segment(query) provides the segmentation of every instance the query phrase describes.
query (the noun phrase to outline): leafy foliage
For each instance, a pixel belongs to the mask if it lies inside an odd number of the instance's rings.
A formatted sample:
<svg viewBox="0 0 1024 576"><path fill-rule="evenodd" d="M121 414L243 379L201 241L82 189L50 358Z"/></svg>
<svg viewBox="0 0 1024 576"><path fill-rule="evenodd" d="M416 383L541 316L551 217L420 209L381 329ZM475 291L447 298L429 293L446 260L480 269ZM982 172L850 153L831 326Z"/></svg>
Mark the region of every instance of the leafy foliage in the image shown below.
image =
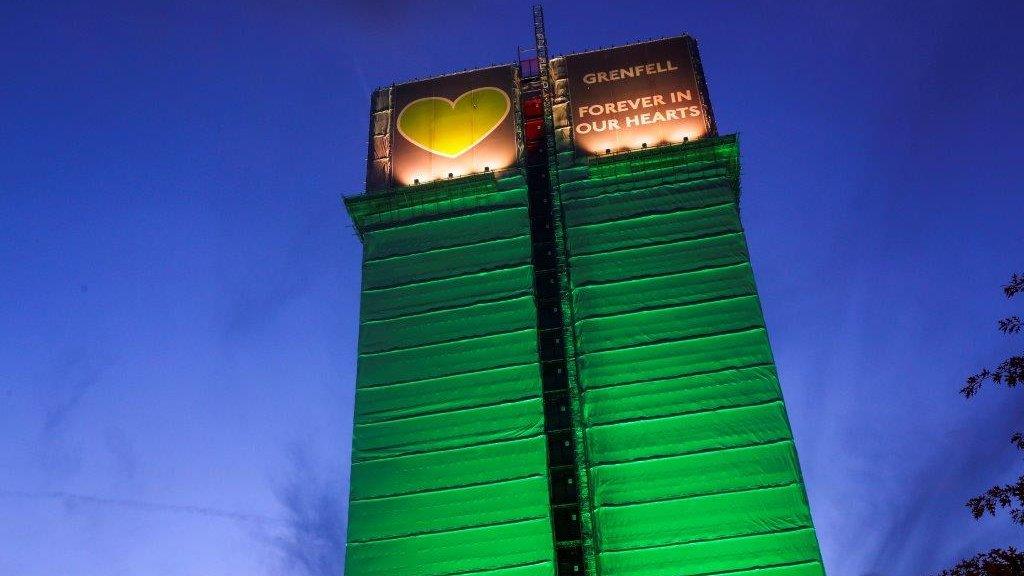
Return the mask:
<svg viewBox="0 0 1024 576"><path fill-rule="evenodd" d="M982 553L961 562L951 568L941 572L938 576L1024 576L1024 553L1018 552L1013 546L1005 549L993 549L988 552Z"/></svg>
<svg viewBox="0 0 1024 576"><path fill-rule="evenodd" d="M1024 554L1011 547L1004 549L994 549L965 560L942 572L937 576L1024 576ZM1007 509L1013 522L1024 526L1024 474L1015 483L992 487L982 494L967 501L966 505L975 519L980 519L987 514L993 516L1000 510ZM992 370L986 368L968 377L960 392L969 399L978 393L984 382L989 381L995 384L1004 384L1007 388L1024 387L1024 353L1006 358ZM1013 315L998 321L998 327L1001 332L1008 335L1020 334L1023 322L1019 316ZM1005 295L1009 299L1024 292L1024 275L1013 274L1009 283L1002 288ZM1011 437L1011 443L1024 452L1024 432L1016 432Z"/></svg>
<svg viewBox="0 0 1024 576"><path fill-rule="evenodd" d="M994 369L985 368L968 378L961 392L966 398L970 398L977 394L984 382L989 381L995 384L1003 384L1009 388L1013 388L1020 384L1024 384L1024 353L1010 357L1004 360ZM999 330L1006 334L1018 334L1023 326L1020 316L1014 315L1003 319L999 320ZM1013 274L1009 283L1003 287L1003 291L1007 298L1011 298L1020 293L1024 292L1024 275Z"/></svg>
<svg viewBox="0 0 1024 576"><path fill-rule="evenodd" d="M997 509L1010 508L1010 516L1014 523L1024 525L1024 474L1015 483L992 487L983 494L970 499L967 505L975 519L980 519L986 512L994 517Z"/></svg>

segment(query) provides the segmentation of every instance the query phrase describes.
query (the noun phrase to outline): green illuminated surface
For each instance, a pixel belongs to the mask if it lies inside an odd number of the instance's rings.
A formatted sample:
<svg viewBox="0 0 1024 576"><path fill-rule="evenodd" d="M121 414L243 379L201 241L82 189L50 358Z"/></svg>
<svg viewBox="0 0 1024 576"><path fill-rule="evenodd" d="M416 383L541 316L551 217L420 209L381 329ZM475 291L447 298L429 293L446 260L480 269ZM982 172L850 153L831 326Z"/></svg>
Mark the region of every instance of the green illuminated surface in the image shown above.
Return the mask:
<svg viewBox="0 0 1024 576"><path fill-rule="evenodd" d="M565 302L575 358L571 378L581 409L578 419L583 452L579 470L589 489L583 512L594 524L588 541L592 576L701 576L719 574L762 576L820 576L823 570L738 214L738 153L734 137L726 137L598 159L560 172L564 248L568 256ZM522 178L494 179L489 175L406 189L395 197L367 196L347 201L364 243L363 285L346 573L350 576L492 574L499 576L553 576L554 552L548 504L545 442L526 194Z"/></svg>
<svg viewBox="0 0 1024 576"><path fill-rule="evenodd" d="M815 576L824 573L753 279L738 210L738 150L731 137L598 159L586 170L563 170L561 192L568 250L576 346L596 532L597 572L602 576L677 576L727 573L790 576Z"/></svg>
<svg viewBox="0 0 1024 576"><path fill-rule="evenodd" d="M500 189L489 176L418 189L415 196L389 201L367 197L348 204L364 241L363 285L346 574L350 576L484 574L499 576L549 576L554 574L552 536L549 516L543 416L526 192L522 179L503 179Z"/></svg>

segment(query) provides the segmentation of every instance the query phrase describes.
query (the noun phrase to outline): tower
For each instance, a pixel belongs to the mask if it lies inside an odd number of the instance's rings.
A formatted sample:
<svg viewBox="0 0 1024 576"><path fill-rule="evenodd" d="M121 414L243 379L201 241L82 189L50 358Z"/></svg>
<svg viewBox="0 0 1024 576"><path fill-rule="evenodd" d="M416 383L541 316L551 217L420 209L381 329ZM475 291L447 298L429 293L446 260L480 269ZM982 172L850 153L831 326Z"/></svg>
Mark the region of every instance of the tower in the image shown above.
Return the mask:
<svg viewBox="0 0 1024 576"><path fill-rule="evenodd" d="M364 245L351 493L346 574L353 575L611 576L711 575L815 576L823 569L739 218L739 155L736 137L718 136L695 42L688 35L549 59L542 14L534 9L535 52L515 63L378 89L372 97L367 191L344 200Z"/></svg>

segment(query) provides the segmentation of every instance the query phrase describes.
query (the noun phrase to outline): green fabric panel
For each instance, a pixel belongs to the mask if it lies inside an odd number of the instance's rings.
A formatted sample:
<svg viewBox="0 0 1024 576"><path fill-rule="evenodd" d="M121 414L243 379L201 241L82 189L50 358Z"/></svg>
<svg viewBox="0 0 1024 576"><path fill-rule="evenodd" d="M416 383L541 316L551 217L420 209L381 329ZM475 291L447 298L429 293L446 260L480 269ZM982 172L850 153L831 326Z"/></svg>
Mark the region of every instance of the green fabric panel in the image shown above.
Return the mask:
<svg viewBox="0 0 1024 576"><path fill-rule="evenodd" d="M591 353L580 357L579 362L581 369L580 378L585 389L649 380L670 378L699 373L746 367L773 362L765 330L755 329L748 331L625 349Z"/></svg>
<svg viewBox="0 0 1024 576"><path fill-rule="evenodd" d="M387 320L365 321L360 325L359 348L361 353L379 352L472 337L526 329L536 326L536 309L532 296L522 296L517 298Z"/></svg>
<svg viewBox="0 0 1024 576"><path fill-rule="evenodd" d="M604 350L630 347L660 342L763 327L764 323L761 314L759 301L756 296L744 296L738 298L631 313L622 315L583 320L576 324L578 350L583 354Z"/></svg>
<svg viewBox="0 0 1024 576"><path fill-rule="evenodd" d="M438 378L384 387L357 389L355 423L361 424L451 410L539 397L542 385L539 364L531 364Z"/></svg>
<svg viewBox="0 0 1024 576"><path fill-rule="evenodd" d="M538 397L512 403L453 411L386 422L358 425L354 428L353 457L354 461L413 453L448 449L503 440L532 437L542 432L544 424L543 403Z"/></svg>
<svg viewBox="0 0 1024 576"><path fill-rule="evenodd" d="M664 545L810 527L811 521L802 487L795 485L785 487L769 488L626 506L600 508L596 512L600 529L600 550L605 551Z"/></svg>
<svg viewBox="0 0 1024 576"><path fill-rule="evenodd" d="M659 243L664 243L742 231L738 214L734 204L725 204L702 209L619 219L579 227L571 231L571 252L575 256Z"/></svg>
<svg viewBox="0 0 1024 576"><path fill-rule="evenodd" d="M420 187L410 193L408 189L396 194L373 194L346 198L345 203L358 229L363 233L393 226L429 221L485 211L522 206L526 205L526 188L514 187L504 190L498 190L493 180L455 185L439 185L432 190Z"/></svg>
<svg viewBox="0 0 1024 576"><path fill-rule="evenodd" d="M588 390L586 394L585 411L588 424L597 425L626 420L667 416L727 407L757 404L779 399L781 395L777 376L774 367L769 364L662 380L646 381L630 384Z"/></svg>
<svg viewBox="0 0 1024 576"><path fill-rule="evenodd" d="M365 387L421 380L500 367L533 363L537 363L537 329L530 329L511 333L475 338L475 339L382 353L360 355L357 382L357 387Z"/></svg>
<svg viewBox="0 0 1024 576"><path fill-rule="evenodd" d="M548 519L547 479L542 476L500 483L396 497L353 502L349 509L348 537L350 542L419 534L532 519Z"/></svg>
<svg viewBox="0 0 1024 576"><path fill-rule="evenodd" d="M509 524L469 529L376 542L350 542L347 547L346 576L433 576L486 570L552 560L554 555L551 537L550 520L545 518Z"/></svg>
<svg viewBox="0 0 1024 576"><path fill-rule="evenodd" d="M573 286L578 287L597 282L610 282L657 275L676 273L744 262L748 257L742 234L734 233L705 239L689 240L612 252L570 258Z"/></svg>
<svg viewBox="0 0 1024 576"><path fill-rule="evenodd" d="M705 165L691 170L677 166L641 173L629 173L602 178L592 169L590 179L566 183L560 186L561 196L564 201L571 201L589 197L599 194L623 191L641 191L662 185L670 185L713 180L732 176L728 168Z"/></svg>
<svg viewBox="0 0 1024 576"><path fill-rule="evenodd" d="M810 528L793 531L677 545L606 553L600 555L601 576L694 576L731 572L757 565L762 566L785 565L818 560L818 547L814 531Z"/></svg>
<svg viewBox="0 0 1024 576"><path fill-rule="evenodd" d="M406 494L414 492L496 482L510 479L546 475L546 441L543 435L534 438L458 449L449 451L404 456L380 460L353 463L351 478L351 497L353 501L369 498Z"/></svg>
<svg viewBox="0 0 1024 576"><path fill-rule="evenodd" d="M632 504L765 487L788 485L799 481L799 471L792 441L778 443L601 466L593 468L591 473L595 490L595 506Z"/></svg>
<svg viewBox="0 0 1024 576"><path fill-rule="evenodd" d="M525 200L522 206L478 213L458 215L449 218L392 227L369 232L363 235L364 259L371 260L386 257L410 254L478 242L519 236L529 231L529 221Z"/></svg>
<svg viewBox="0 0 1024 576"><path fill-rule="evenodd" d="M617 283L596 285L579 288L572 292L577 321L592 317L625 313L675 304L686 304L715 299L756 294L754 279L748 262L723 267L650 278L640 278Z"/></svg>
<svg viewBox="0 0 1024 576"><path fill-rule="evenodd" d="M378 288L393 287L413 283L506 268L531 262L531 246L529 234L515 238L499 240L464 246L434 250L433 251L364 262L363 269L363 288Z"/></svg>
<svg viewBox="0 0 1024 576"><path fill-rule="evenodd" d="M730 573L730 576L825 576L824 566L819 562L808 562L810 563L788 566L784 566L761 568Z"/></svg>
<svg viewBox="0 0 1024 576"><path fill-rule="evenodd" d="M360 315L364 321L379 320L432 311L472 305L484 302L533 294L533 274L532 265L525 264L505 269L461 276L407 286L372 290L362 290Z"/></svg>
<svg viewBox="0 0 1024 576"><path fill-rule="evenodd" d="M675 456L691 453L767 443L790 439L790 432L782 402L775 402L770 404L733 408L661 418L620 423L588 428L587 436L591 465L638 460L646 458Z"/></svg>
<svg viewBox="0 0 1024 576"><path fill-rule="evenodd" d="M733 201L735 197L735 189L724 178L708 181L703 181L679 184L663 185L639 193L633 190L610 193L602 191L601 195L564 203L565 222L569 228L616 219L702 208Z"/></svg>
<svg viewBox="0 0 1024 576"><path fill-rule="evenodd" d="M710 162L720 166L731 166L738 170L738 146L736 134L705 139L692 143L660 147L618 156L596 157L590 160L590 175L601 178L622 174L649 172L667 169L683 169L706 166Z"/></svg>

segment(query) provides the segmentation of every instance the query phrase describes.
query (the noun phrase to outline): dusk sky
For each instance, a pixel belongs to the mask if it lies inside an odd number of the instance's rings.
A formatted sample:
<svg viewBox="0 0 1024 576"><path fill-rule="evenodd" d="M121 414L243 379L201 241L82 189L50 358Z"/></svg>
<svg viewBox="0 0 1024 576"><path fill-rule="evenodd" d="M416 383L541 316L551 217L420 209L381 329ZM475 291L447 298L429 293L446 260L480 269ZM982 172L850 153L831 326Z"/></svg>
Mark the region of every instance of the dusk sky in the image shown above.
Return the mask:
<svg viewBox="0 0 1024 576"><path fill-rule="evenodd" d="M202 2L6 2L0 6L0 550L0 576L233 575L339 576L342 572L360 279L360 245L339 198L363 189L369 91L379 85L514 60L517 46L533 43L528 2L371 2L266 0ZM999 290L1013 272L1024 272L1024 154L1023 2L706 2L596 0L545 4L550 47L557 54L688 32L698 39L720 132L741 135L743 221L826 565L830 576L927 575L993 545L1024 545L1024 531L1002 516L975 522L962 504L968 498L1024 472L1024 461L1008 441L1024 420L1024 396L991 386L969 402L956 393L967 374L1019 350L1021 342L997 333L996 320L1022 307Z"/></svg>

